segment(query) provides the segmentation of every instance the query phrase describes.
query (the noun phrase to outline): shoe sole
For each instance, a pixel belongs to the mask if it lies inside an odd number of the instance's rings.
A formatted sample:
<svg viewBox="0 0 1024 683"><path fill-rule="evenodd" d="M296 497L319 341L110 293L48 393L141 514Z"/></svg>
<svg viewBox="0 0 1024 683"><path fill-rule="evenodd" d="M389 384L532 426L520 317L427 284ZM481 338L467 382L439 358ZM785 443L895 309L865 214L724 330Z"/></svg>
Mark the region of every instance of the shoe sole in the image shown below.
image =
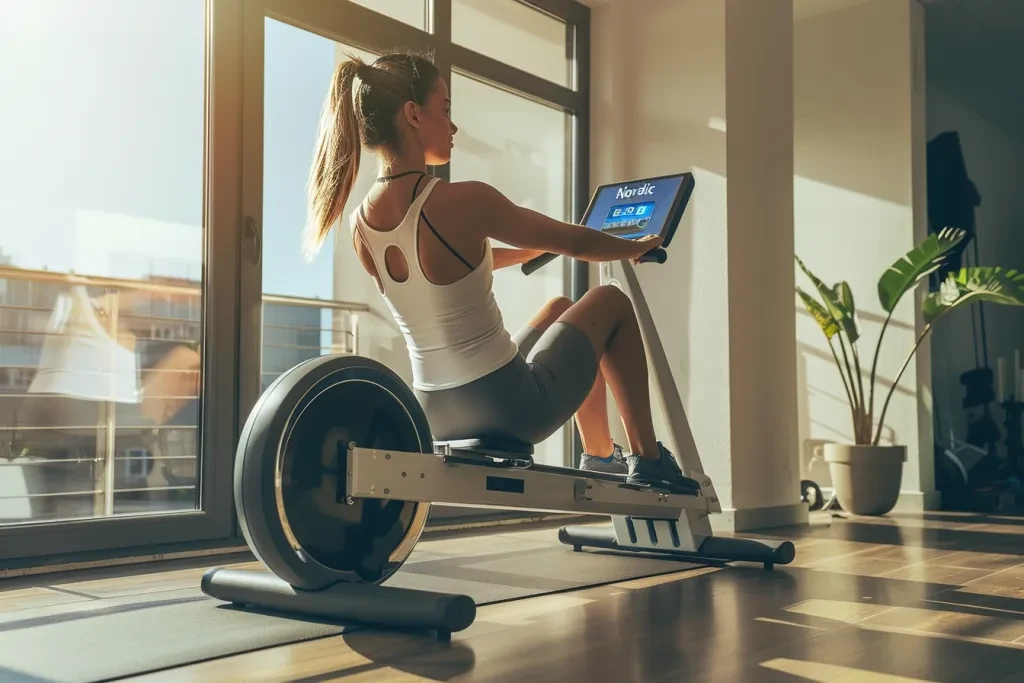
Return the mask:
<svg viewBox="0 0 1024 683"><path fill-rule="evenodd" d="M579 470L583 472L590 472L604 474L609 474L622 476L624 477L628 475L628 469L625 467L614 468L610 467L606 469L598 467L589 468L587 467L580 467Z"/></svg>
<svg viewBox="0 0 1024 683"><path fill-rule="evenodd" d="M699 483L693 480L689 480L692 484L686 481L680 482L669 482L665 480L637 476L635 477L627 477L626 484L632 486L662 490L665 490L672 493L677 493L695 495L700 493L701 489Z"/></svg>

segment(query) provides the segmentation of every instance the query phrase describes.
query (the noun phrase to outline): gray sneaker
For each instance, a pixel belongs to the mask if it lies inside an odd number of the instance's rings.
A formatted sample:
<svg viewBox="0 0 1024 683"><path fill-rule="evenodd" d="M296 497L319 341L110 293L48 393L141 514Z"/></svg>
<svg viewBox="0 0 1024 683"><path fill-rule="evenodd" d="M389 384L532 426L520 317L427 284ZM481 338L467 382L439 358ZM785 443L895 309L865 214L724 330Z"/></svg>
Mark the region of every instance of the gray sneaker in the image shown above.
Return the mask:
<svg viewBox="0 0 1024 683"><path fill-rule="evenodd" d="M613 454L606 458L594 456L584 453L581 457L580 470L625 476L628 471L622 448L618 444L613 444Z"/></svg>
<svg viewBox="0 0 1024 683"><path fill-rule="evenodd" d="M659 441L660 457L656 460L644 459L632 454L626 458L628 469L627 483L667 490L680 493L698 493L701 489L699 482L683 475L674 455Z"/></svg>

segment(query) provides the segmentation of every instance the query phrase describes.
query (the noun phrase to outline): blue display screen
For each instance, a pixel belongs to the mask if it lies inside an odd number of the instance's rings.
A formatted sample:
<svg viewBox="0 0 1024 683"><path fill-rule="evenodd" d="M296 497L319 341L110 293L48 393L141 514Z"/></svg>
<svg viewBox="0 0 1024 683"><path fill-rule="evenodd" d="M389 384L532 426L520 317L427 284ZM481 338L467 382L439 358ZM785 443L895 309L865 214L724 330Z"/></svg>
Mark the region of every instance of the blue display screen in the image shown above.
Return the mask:
<svg viewBox="0 0 1024 683"><path fill-rule="evenodd" d="M651 180L644 180L605 187L596 196L584 222L585 226L624 238L634 239L647 235L660 235L671 215L675 198L683 180L682 175Z"/></svg>

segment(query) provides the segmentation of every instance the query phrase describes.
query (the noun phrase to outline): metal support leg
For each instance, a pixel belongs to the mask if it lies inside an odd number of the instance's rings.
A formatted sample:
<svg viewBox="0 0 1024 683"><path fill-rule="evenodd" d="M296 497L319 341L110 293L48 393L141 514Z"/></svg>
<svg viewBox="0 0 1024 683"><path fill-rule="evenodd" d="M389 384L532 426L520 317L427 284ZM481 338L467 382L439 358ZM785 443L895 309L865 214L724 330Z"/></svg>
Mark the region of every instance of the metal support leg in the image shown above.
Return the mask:
<svg viewBox="0 0 1024 683"><path fill-rule="evenodd" d="M731 562L736 561L760 563L767 569L773 569L775 564L787 565L795 558L795 549L791 541L781 541L708 536L698 539L687 539L677 527L674 534L671 526L665 524L665 520L648 520L629 517L623 518L615 517L611 527L581 526L566 526L559 529L559 541L580 552L584 547L600 548L617 551L651 553L699 561ZM620 529L624 530L622 537L616 532Z"/></svg>
<svg viewBox="0 0 1024 683"><path fill-rule="evenodd" d="M247 605L268 610L319 616L363 625L436 631L439 640L450 641L451 633L467 629L475 619L476 603L466 595L445 594L368 584L340 583L322 590L310 591L298 589L268 572L215 568L205 573L201 585L203 592L210 597L239 605Z"/></svg>

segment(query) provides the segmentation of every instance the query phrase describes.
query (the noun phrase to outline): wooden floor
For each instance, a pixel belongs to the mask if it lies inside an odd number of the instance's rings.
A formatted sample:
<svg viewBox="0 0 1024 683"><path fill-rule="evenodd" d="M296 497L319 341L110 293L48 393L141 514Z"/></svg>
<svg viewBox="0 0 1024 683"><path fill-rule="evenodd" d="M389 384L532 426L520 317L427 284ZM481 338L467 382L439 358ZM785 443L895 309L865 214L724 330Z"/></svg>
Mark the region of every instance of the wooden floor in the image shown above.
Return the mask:
<svg viewBox="0 0 1024 683"><path fill-rule="evenodd" d="M239 655L132 679L150 683L180 681L370 681L381 683L413 681L622 682L626 681L896 683L928 681L977 683L1024 681L1024 519L945 514L916 514L879 519L818 517L809 529L782 530L769 536L793 538L797 544L797 562L769 573L752 566L711 568L481 607L475 624L444 646L426 636L366 631ZM0 588L0 612L107 597L164 591L195 585L204 567L165 571L139 567L117 577L41 577ZM501 544L504 534L425 541L438 554L481 553ZM553 530L508 532L521 538L552 538Z"/></svg>

